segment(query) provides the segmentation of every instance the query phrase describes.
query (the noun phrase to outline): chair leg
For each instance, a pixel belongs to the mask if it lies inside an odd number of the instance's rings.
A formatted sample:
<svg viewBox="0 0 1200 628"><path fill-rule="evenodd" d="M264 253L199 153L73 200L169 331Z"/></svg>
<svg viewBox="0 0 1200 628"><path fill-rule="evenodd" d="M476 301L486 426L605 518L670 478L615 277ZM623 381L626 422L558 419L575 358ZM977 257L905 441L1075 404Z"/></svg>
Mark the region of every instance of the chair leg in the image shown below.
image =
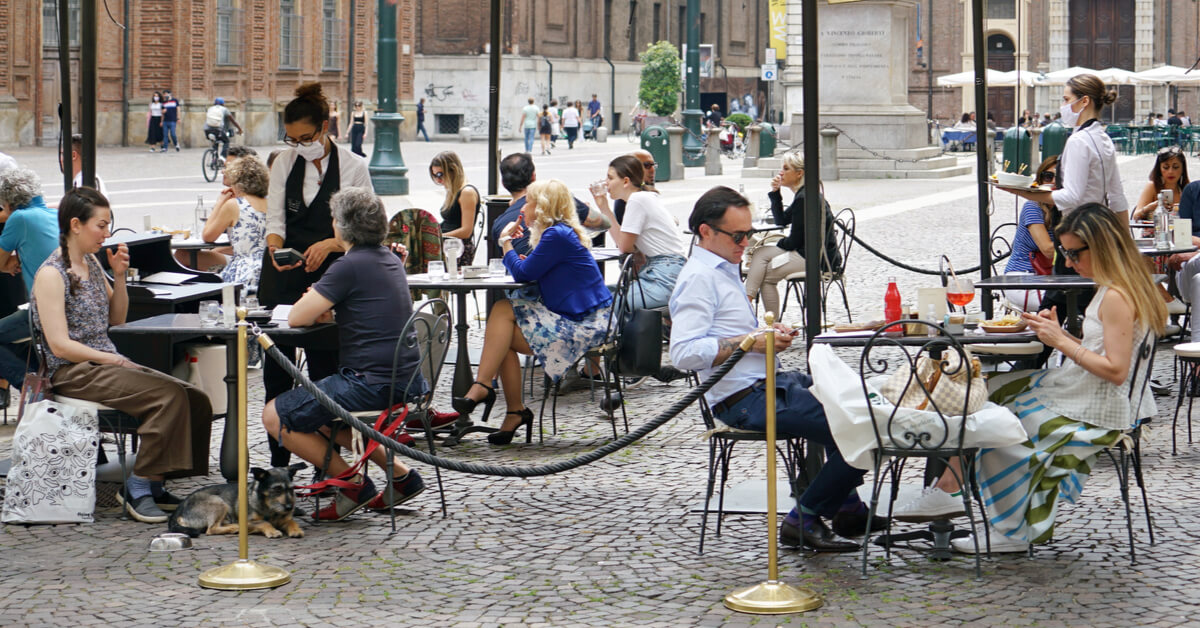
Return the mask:
<svg viewBox="0 0 1200 628"><path fill-rule="evenodd" d="M556 416L556 407L560 389L559 380L554 382L551 402L552 434L557 435Z"/></svg>
<svg viewBox="0 0 1200 628"><path fill-rule="evenodd" d="M448 516L447 506L442 477L439 467L434 465L435 475L437 482L443 518ZM427 411L424 417L425 428L427 443L431 455L436 455L434 439L434 433L431 427L431 417Z"/></svg>
<svg viewBox="0 0 1200 628"><path fill-rule="evenodd" d="M720 537L723 518L723 509L725 486L727 481L729 465L732 452L735 441L721 442L722 451L720 460L721 474L719 489L716 536Z"/></svg>
<svg viewBox="0 0 1200 628"><path fill-rule="evenodd" d="M714 483L716 472L716 450L717 446L716 439L710 437L709 442L709 459L707 483L702 514L701 531L700 536L698 553L702 554L707 526L707 521L710 510L710 503L714 488Z"/></svg>
<svg viewBox="0 0 1200 628"><path fill-rule="evenodd" d="M1134 436L1134 448L1131 456L1131 460L1136 482L1141 492L1149 539L1151 545L1155 544L1152 520L1149 506L1148 499L1141 463L1140 436L1140 429Z"/></svg>
<svg viewBox="0 0 1200 628"><path fill-rule="evenodd" d="M544 389L543 396L539 413L539 444L544 443L544 415L548 398L549 398L552 389L548 387Z"/></svg>
<svg viewBox="0 0 1200 628"><path fill-rule="evenodd" d="M873 453L874 463L874 475L872 481L872 489L867 521L867 531L863 538L862 546L861 569L861 579L867 579L867 564L870 541L870 523L873 519L877 511L879 496L882 486L882 479L883 475L881 471L882 457L877 453ZM888 531L890 531L890 506L889 513Z"/></svg>

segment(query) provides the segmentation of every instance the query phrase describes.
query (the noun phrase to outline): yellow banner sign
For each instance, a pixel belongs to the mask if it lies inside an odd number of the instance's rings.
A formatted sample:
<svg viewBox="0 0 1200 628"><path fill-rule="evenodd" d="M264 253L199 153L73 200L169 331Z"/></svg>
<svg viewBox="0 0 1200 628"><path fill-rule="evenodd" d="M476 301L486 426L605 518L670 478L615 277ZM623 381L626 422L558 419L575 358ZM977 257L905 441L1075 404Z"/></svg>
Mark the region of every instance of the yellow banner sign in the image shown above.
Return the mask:
<svg viewBox="0 0 1200 628"><path fill-rule="evenodd" d="M786 60L787 50L787 0L769 0L769 46L776 51L777 63Z"/></svg>

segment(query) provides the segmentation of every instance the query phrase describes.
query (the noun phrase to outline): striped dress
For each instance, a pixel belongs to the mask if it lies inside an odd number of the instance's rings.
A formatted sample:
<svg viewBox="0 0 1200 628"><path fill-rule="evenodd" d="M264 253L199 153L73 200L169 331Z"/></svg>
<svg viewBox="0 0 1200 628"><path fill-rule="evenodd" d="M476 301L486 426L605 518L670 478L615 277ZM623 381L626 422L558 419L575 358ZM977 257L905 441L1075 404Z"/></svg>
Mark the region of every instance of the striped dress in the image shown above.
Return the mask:
<svg viewBox="0 0 1200 628"><path fill-rule="evenodd" d="M1115 385L1087 372L1069 359L1061 368L1006 373L989 379L990 400L1011 409L1019 418L1028 436L1027 442L1008 447L980 450L977 467L977 478L992 529L1016 541L1042 543L1051 539L1060 498L1075 503L1098 455L1117 441L1123 429L1130 427L1135 417L1153 416L1156 411L1152 395L1145 395L1137 413L1131 412L1128 397L1136 354L1135 348L1129 375L1122 385ZM1085 348L1103 355L1103 328L1097 314L1107 288L1101 287L1086 312L1083 328Z"/></svg>

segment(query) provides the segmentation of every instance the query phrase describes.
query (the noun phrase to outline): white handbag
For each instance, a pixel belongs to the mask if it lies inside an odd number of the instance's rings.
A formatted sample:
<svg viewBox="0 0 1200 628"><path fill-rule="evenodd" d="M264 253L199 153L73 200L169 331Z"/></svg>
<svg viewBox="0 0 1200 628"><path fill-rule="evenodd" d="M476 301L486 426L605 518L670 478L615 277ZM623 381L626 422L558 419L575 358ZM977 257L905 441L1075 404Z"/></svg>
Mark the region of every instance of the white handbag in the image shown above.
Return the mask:
<svg viewBox="0 0 1200 628"><path fill-rule="evenodd" d="M1 520L5 523L90 523L94 521L96 460L99 443L98 417L95 411L44 400L29 404L15 431L12 443L12 466L8 476Z"/></svg>
<svg viewBox="0 0 1200 628"><path fill-rule="evenodd" d="M872 464L871 452L878 446L872 421L880 426L880 433L886 433L888 420L894 407L878 390L886 378L879 377L868 379L868 387L874 394L870 403L864 394L862 378L840 359L828 345L814 344L809 355L809 366L814 381L810 390L823 406L831 433L844 460L854 468L871 470ZM1000 447L1022 443L1028 438L1017 416L1006 408L989 401L978 411L967 416L964 438L964 447ZM913 442L904 442L903 434L949 429L955 436L963 420L961 416L946 417L945 426L937 413L906 408L902 408L896 413L892 433L901 436L900 441L884 442L888 446L913 448ZM956 438L945 443L949 447L957 446Z"/></svg>

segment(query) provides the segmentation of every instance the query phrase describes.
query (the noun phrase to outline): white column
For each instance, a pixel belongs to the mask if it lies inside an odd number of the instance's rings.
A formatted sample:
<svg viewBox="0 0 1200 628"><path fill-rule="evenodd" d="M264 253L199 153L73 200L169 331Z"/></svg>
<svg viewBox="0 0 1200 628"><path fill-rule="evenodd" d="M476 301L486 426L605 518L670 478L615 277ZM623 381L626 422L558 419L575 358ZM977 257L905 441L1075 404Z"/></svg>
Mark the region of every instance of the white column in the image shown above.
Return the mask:
<svg viewBox="0 0 1200 628"><path fill-rule="evenodd" d="M1135 0L1135 46L1134 71L1144 71L1153 68L1154 36L1154 0ZM1141 119L1154 109L1153 104L1153 88L1149 86L1138 86L1135 90L1135 109L1134 114L1135 120Z"/></svg>
<svg viewBox="0 0 1200 628"><path fill-rule="evenodd" d="M1068 44L1069 40L1069 5L1067 0L1052 0L1048 3L1049 37L1049 71L1056 71L1070 67L1069 50Z"/></svg>

